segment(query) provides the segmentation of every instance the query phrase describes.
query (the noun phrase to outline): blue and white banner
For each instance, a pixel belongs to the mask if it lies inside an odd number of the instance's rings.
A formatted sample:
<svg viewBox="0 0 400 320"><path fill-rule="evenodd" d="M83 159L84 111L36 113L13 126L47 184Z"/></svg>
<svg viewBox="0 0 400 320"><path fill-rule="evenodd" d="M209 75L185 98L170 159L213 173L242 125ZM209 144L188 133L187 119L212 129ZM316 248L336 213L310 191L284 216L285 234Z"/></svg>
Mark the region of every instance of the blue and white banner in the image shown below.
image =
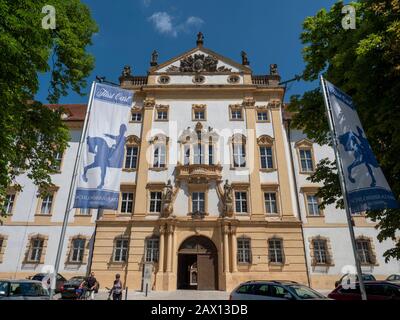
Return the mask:
<svg viewBox="0 0 400 320"><path fill-rule="evenodd" d="M333 123L338 139L338 152L342 162L344 176L347 192L348 205L351 213L357 213L369 210L374 210L398 207L398 203L387 182L372 150L363 129L354 104L351 97L324 79L326 86L326 93L331 109Z"/></svg>
<svg viewBox="0 0 400 320"><path fill-rule="evenodd" d="M90 115L88 121L87 134L82 147L82 151L80 171L77 178L77 186L74 205L75 208L101 208L114 210L118 209L118 203L120 187L121 168L123 166L125 142L128 122L133 100L133 92L110 86L96 83L92 89L93 95Z"/></svg>

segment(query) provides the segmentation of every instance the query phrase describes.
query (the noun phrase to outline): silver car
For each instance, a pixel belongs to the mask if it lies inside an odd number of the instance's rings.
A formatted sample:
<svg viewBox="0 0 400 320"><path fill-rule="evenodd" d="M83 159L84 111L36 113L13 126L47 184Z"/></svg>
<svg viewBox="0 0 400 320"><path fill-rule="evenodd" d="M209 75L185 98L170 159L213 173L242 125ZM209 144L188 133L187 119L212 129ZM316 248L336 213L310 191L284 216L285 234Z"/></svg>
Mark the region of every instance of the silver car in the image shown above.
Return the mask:
<svg viewBox="0 0 400 320"><path fill-rule="evenodd" d="M307 286L291 281L249 281L241 284L233 290L230 296L230 300L331 300L328 298Z"/></svg>
<svg viewBox="0 0 400 320"><path fill-rule="evenodd" d="M41 285L43 284L39 281L31 280L0 280L0 300L49 300L50 296L48 290Z"/></svg>

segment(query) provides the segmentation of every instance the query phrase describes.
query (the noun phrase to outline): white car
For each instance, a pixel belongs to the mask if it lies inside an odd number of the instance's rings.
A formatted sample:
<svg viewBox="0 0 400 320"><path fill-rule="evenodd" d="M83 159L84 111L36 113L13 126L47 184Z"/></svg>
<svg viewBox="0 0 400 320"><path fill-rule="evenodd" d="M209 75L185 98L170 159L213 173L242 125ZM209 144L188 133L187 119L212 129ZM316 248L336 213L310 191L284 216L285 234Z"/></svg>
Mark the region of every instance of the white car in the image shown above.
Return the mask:
<svg viewBox="0 0 400 320"><path fill-rule="evenodd" d="M44 287L40 281L30 280L0 280L0 300L49 300L50 296L49 291Z"/></svg>

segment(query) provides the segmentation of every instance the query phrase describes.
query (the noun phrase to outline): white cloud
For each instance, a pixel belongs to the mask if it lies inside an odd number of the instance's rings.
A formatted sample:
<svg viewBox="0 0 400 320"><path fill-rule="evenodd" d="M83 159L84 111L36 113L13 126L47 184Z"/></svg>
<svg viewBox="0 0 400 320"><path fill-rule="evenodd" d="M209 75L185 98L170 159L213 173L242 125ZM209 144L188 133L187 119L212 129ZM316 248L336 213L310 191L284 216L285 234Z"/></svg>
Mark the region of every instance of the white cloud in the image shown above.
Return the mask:
<svg viewBox="0 0 400 320"><path fill-rule="evenodd" d="M174 18L166 12L155 12L147 19L152 22L155 28L159 33L168 35L173 37L177 37L179 33L184 32L191 32L193 28L197 28L201 26L204 22L204 20L198 17L192 16L188 17L184 23L176 24L173 23Z"/></svg>

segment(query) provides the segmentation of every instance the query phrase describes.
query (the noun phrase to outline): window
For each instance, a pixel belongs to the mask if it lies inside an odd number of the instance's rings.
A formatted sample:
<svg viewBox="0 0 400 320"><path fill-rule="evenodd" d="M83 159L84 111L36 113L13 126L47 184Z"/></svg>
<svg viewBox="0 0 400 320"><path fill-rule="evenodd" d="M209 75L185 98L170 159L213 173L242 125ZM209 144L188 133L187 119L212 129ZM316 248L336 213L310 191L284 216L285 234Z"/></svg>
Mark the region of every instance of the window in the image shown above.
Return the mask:
<svg viewBox="0 0 400 320"><path fill-rule="evenodd" d="M314 195L307 195L307 199L308 213L310 216L317 216L321 215L320 209L319 206L319 198Z"/></svg>
<svg viewBox="0 0 400 320"><path fill-rule="evenodd" d="M205 112L203 111L194 111L194 119L197 120L205 120Z"/></svg>
<svg viewBox="0 0 400 320"><path fill-rule="evenodd" d="M118 239L116 239L115 244L114 256L113 258L114 262L125 262L127 261L128 245L128 239L120 238Z"/></svg>
<svg viewBox="0 0 400 320"><path fill-rule="evenodd" d="M15 200L15 194L7 194L6 197L4 205L4 212L9 215L12 214Z"/></svg>
<svg viewBox="0 0 400 320"><path fill-rule="evenodd" d="M192 212L199 212L204 213L205 211L205 193L203 192L193 192L192 195Z"/></svg>
<svg viewBox="0 0 400 320"><path fill-rule="evenodd" d="M323 239L314 239L312 243L313 244L314 260L315 264L327 264L329 263L328 258L327 241Z"/></svg>
<svg viewBox="0 0 400 320"><path fill-rule="evenodd" d="M268 115L267 111L258 111L257 114L257 120L261 122L263 122L268 121Z"/></svg>
<svg viewBox="0 0 400 320"><path fill-rule="evenodd" d="M42 200L41 206L41 210L40 213L43 214L47 214L47 215L51 214L51 212L53 201L53 195L46 195Z"/></svg>
<svg viewBox="0 0 400 320"><path fill-rule="evenodd" d="M264 193L265 209L267 214L276 214L278 213L276 197L276 193L272 192L266 192L268 193Z"/></svg>
<svg viewBox="0 0 400 320"><path fill-rule="evenodd" d="M194 84L195 83L200 84L205 82L205 77L201 75L197 75L195 76L194 76L192 80Z"/></svg>
<svg viewBox="0 0 400 320"><path fill-rule="evenodd" d="M239 83L240 79L239 76L235 75L232 75L228 77L227 82L233 84Z"/></svg>
<svg viewBox="0 0 400 320"><path fill-rule="evenodd" d="M154 156L153 167L156 168L165 168L166 164L166 146L163 144L159 144L154 146Z"/></svg>
<svg viewBox="0 0 400 320"><path fill-rule="evenodd" d="M157 238L150 238L152 239L147 239L146 244L146 250L145 261L148 262L157 262L159 257L159 239Z"/></svg>
<svg viewBox="0 0 400 320"><path fill-rule="evenodd" d="M128 169L134 169L137 167L138 153L138 147L136 146L127 146L126 151L125 168Z"/></svg>
<svg viewBox="0 0 400 320"><path fill-rule="evenodd" d="M371 249L370 241L366 239L357 239L356 242L356 246L359 259L362 264L373 264L372 254Z"/></svg>
<svg viewBox="0 0 400 320"><path fill-rule="evenodd" d="M241 143L234 143L233 146L233 157L234 167L245 167L246 165L246 157L245 144Z"/></svg>
<svg viewBox="0 0 400 320"><path fill-rule="evenodd" d="M269 253L269 262L272 263L283 263L283 241L280 239L271 239L268 241Z"/></svg>
<svg viewBox="0 0 400 320"><path fill-rule="evenodd" d="M158 82L161 84L168 84L170 81L170 77L168 76L162 75L164 76L161 76L158 78Z"/></svg>
<svg viewBox="0 0 400 320"><path fill-rule="evenodd" d="M31 248L29 257L29 261L34 262L40 262L43 249L44 241L42 238L35 238L31 240Z"/></svg>
<svg viewBox="0 0 400 320"><path fill-rule="evenodd" d="M301 168L302 172L313 172L314 170L313 162L312 158L312 154L311 149L300 149L299 151L301 164Z"/></svg>
<svg viewBox="0 0 400 320"><path fill-rule="evenodd" d="M235 192L235 196L236 212L241 213L246 213L248 212L247 203L247 192Z"/></svg>
<svg viewBox="0 0 400 320"><path fill-rule="evenodd" d="M214 160L213 157L214 157L213 153L214 149L212 144L209 144L208 149L208 161L209 165L213 165Z"/></svg>
<svg viewBox="0 0 400 320"><path fill-rule="evenodd" d="M232 109L231 112L231 119L234 120L242 120L242 111L239 109Z"/></svg>
<svg viewBox="0 0 400 320"><path fill-rule="evenodd" d="M273 162L272 149L271 147L261 146L260 147L261 166L262 169L272 169L273 167Z"/></svg>
<svg viewBox="0 0 400 320"><path fill-rule="evenodd" d="M196 144L194 147L194 164L204 164L204 146L201 144Z"/></svg>
<svg viewBox="0 0 400 320"><path fill-rule="evenodd" d="M85 247L86 240L82 238L77 238L72 240L72 248L70 258L70 262L81 263L83 262Z"/></svg>
<svg viewBox="0 0 400 320"><path fill-rule="evenodd" d="M168 120L168 111L164 110L158 110L157 113L157 120Z"/></svg>
<svg viewBox="0 0 400 320"><path fill-rule="evenodd" d="M250 239L246 238L238 238L237 241L237 258L239 263L251 263L251 250Z"/></svg>
<svg viewBox="0 0 400 320"><path fill-rule="evenodd" d="M150 212L161 212L161 206L162 196L162 192L156 191L154 192L150 192Z"/></svg>
<svg viewBox="0 0 400 320"><path fill-rule="evenodd" d="M190 145L185 145L184 148L184 165L189 165L190 163Z"/></svg>
<svg viewBox="0 0 400 320"><path fill-rule="evenodd" d="M141 112L132 112L131 121L134 122L141 122L142 120L142 116Z"/></svg>
<svg viewBox="0 0 400 320"><path fill-rule="evenodd" d="M122 192L121 207L121 213L132 213L133 211L133 198L134 194L129 192Z"/></svg>
<svg viewBox="0 0 400 320"><path fill-rule="evenodd" d="M193 104L192 107L192 120L195 121L199 121L206 120L206 105L204 104Z"/></svg>
<svg viewBox="0 0 400 320"><path fill-rule="evenodd" d="M54 163L52 166L54 170L59 171L60 171L61 167L61 165L63 157L63 153L59 152L57 152L55 156Z"/></svg>
<svg viewBox="0 0 400 320"><path fill-rule="evenodd" d="M89 216L91 215L91 211L90 208L80 208L79 211L80 209L79 214L82 215Z"/></svg>

